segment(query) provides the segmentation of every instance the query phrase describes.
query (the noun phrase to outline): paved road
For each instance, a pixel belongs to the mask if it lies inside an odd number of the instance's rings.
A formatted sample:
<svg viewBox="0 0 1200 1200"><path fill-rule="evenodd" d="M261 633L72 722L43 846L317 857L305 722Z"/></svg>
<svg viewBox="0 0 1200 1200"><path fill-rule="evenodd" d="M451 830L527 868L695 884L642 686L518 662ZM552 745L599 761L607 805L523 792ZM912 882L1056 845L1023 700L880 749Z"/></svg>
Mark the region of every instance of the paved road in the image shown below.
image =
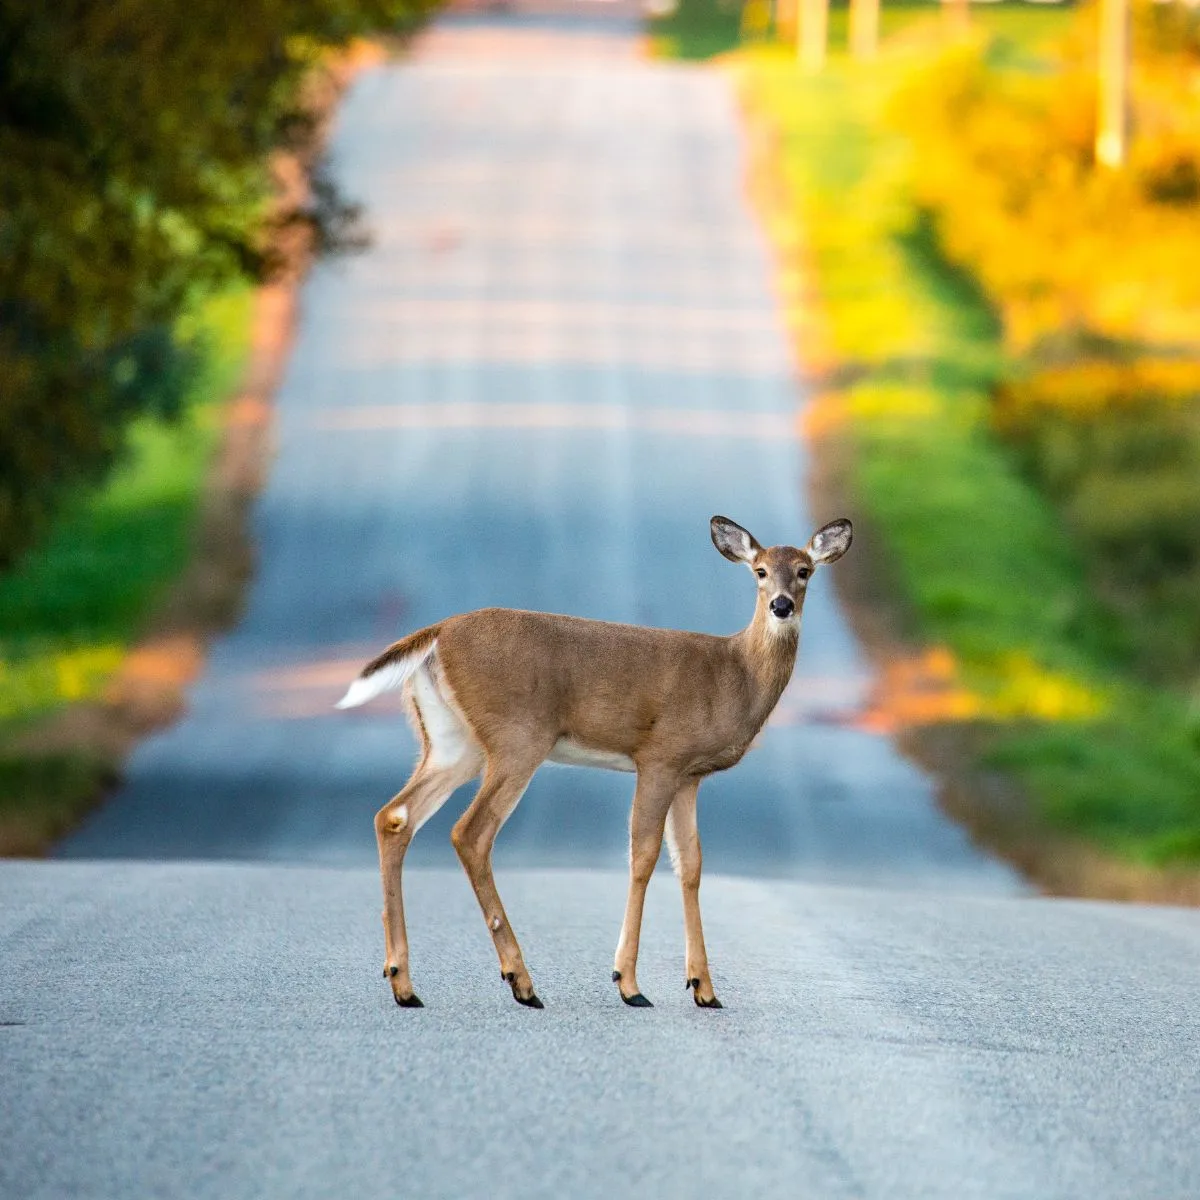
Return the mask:
<svg viewBox="0 0 1200 1200"><path fill-rule="evenodd" d="M0 876L0 1195L7 1197L397 1197L788 1196L818 1200L1001 1197L1181 1200L1199 1195L1200 925L1192 912L982 896L962 898L726 878L705 881L706 921L722 1012L698 1011L683 990L680 904L670 876L657 877L650 893L640 981L657 1007L639 1011L622 1006L607 975L625 884L620 873L517 871L504 884L545 1012L513 1004L466 883L458 872L410 873L415 978L427 1008L398 1010L379 975L378 886L373 870L206 864L58 864L6 864Z"/></svg>
<svg viewBox="0 0 1200 1200"><path fill-rule="evenodd" d="M707 519L721 511L749 526L765 542L800 541L834 513L805 511L805 450L793 434L801 394L773 288L769 254L743 193L743 152L731 86L717 71L652 64L638 57L635 25L612 17L572 22L510 18L442 21L410 61L365 73L344 103L332 161L348 192L363 201L376 240L369 254L316 269L306 288L296 346L278 404L278 459L255 519L261 562L243 622L216 646L185 721L135 754L125 790L62 848L64 856L214 857L357 864L374 860L373 811L404 782L414 746L393 705L335 714L330 707L366 657L404 632L465 609L495 604L726 633L749 620L752 582L711 548ZM1015 876L977 851L937 809L929 782L883 739L852 725L870 676L824 576L808 601L798 675L758 750L700 794L707 866L715 870L933 888L1014 891ZM625 856L629 779L597 772L548 770L537 778L498 843L500 865L620 866ZM464 804L460 797L420 835L410 862L453 862L446 831Z"/></svg>

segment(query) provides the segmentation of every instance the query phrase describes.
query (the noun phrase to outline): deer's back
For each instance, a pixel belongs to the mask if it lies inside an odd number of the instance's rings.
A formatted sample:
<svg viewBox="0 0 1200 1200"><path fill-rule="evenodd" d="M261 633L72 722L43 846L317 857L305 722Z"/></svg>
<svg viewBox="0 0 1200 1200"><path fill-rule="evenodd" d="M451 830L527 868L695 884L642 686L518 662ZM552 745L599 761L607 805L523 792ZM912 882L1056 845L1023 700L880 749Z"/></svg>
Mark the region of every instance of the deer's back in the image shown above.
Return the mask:
<svg viewBox="0 0 1200 1200"><path fill-rule="evenodd" d="M663 630L511 609L485 609L451 618L442 624L438 637L438 659L455 698L484 744L513 736L559 739L634 759L652 747L657 758L695 759L715 769L734 762L755 730L741 738L750 688L745 669L727 639L683 631ZM730 762L714 761L728 756L732 742L741 742Z"/></svg>

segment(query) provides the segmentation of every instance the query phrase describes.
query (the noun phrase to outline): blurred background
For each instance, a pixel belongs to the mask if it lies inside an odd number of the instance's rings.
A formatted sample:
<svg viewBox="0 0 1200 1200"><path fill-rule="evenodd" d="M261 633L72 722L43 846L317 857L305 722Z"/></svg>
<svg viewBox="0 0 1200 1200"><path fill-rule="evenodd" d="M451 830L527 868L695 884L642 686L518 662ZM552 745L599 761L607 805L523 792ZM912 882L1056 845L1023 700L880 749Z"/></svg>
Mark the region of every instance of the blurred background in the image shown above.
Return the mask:
<svg viewBox="0 0 1200 1200"><path fill-rule="evenodd" d="M415 748L395 704L335 715L329 709L364 660L399 635L456 611L496 604L729 634L750 619L752 588L710 548L707 518L724 511L768 543L799 543L834 515L855 520L856 548L809 595L797 677L756 749L735 772L707 783L701 818L710 869L916 886L1197 900L1200 846L1200 7L1177 0L1070 4L792 0L541 0L434 8L391 0L72 0L0 11L0 853L370 862L373 812L404 783ZM541 773L496 847L500 862L617 866L623 861L629 779L565 768ZM413 862L446 861L458 798L415 844Z"/></svg>

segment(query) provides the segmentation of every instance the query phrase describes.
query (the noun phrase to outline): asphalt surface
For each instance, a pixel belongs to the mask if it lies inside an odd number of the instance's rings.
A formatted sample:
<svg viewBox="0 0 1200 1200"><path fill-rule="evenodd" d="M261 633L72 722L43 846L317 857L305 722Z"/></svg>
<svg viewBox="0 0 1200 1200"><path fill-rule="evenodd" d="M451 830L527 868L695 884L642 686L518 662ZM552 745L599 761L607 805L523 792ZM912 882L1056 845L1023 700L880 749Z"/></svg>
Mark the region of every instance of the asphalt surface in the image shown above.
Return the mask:
<svg viewBox="0 0 1200 1200"><path fill-rule="evenodd" d="M648 901L639 980L656 1008L627 1009L607 978L625 890L621 873L515 871L500 881L546 1011L513 1004L466 881L457 871L408 873L415 981L427 1008L398 1010L379 974L378 887L374 871L215 864L8 864L0 875L0 1191L5 1197L488 1196L944 1197L1193 1198L1199 1193L1200 925L1192 912L1027 899L943 896L723 878L704 882L705 921L721 1011L697 1010L684 990L680 901L668 874L655 877Z"/></svg>
<svg viewBox="0 0 1200 1200"><path fill-rule="evenodd" d="M276 462L254 522L260 562L243 621L215 647L184 721L134 754L124 790L61 848L65 856L232 858L352 865L374 862L373 812L405 782L415 747L394 702L346 714L331 707L363 663L397 636L461 610L502 605L719 633L741 629L753 612L753 580L718 555L708 539L709 516L723 512L769 543L800 543L835 513L806 511L806 449L794 434L804 396L773 284L771 256L745 196L743 144L731 82L718 71L654 63L638 56L637 25L608 5L590 4L591 19L491 17L441 20L407 61L364 73L344 102L332 148L332 168L348 194L362 202L375 243L364 256L320 265L307 282L291 364L278 397ZM939 812L929 780L857 723L871 675L835 602L829 574L817 573L806 608L798 673L757 749L734 771L703 786L699 811L708 869L951 890L1017 891L1020 883ZM547 769L537 777L496 847L502 866L622 866L631 781L600 771ZM416 840L410 862L453 864L447 830L467 801L456 797Z"/></svg>

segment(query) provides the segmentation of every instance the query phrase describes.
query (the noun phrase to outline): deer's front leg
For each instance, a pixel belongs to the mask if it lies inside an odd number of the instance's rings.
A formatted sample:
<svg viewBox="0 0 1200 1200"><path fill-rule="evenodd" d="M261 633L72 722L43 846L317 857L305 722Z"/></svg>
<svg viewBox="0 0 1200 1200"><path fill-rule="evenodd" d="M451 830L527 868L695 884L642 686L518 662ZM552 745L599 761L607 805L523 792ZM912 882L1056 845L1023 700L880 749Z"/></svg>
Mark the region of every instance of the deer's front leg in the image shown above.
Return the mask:
<svg viewBox="0 0 1200 1200"><path fill-rule="evenodd" d="M626 1004L637 1007L650 1007L651 1003L638 989L636 975L639 939L646 890L661 850L667 814L678 786L678 778L639 771L630 824L630 882L624 920L614 962L613 977Z"/></svg>
<svg viewBox="0 0 1200 1200"><path fill-rule="evenodd" d="M685 929L685 959L686 967L685 986L692 989L695 1002L699 1007L716 1008L723 1007L714 993L709 972L698 897L702 865L701 846L698 831L696 805L699 781L691 781L679 790L670 808L666 828L667 840L673 864L681 884Z"/></svg>

